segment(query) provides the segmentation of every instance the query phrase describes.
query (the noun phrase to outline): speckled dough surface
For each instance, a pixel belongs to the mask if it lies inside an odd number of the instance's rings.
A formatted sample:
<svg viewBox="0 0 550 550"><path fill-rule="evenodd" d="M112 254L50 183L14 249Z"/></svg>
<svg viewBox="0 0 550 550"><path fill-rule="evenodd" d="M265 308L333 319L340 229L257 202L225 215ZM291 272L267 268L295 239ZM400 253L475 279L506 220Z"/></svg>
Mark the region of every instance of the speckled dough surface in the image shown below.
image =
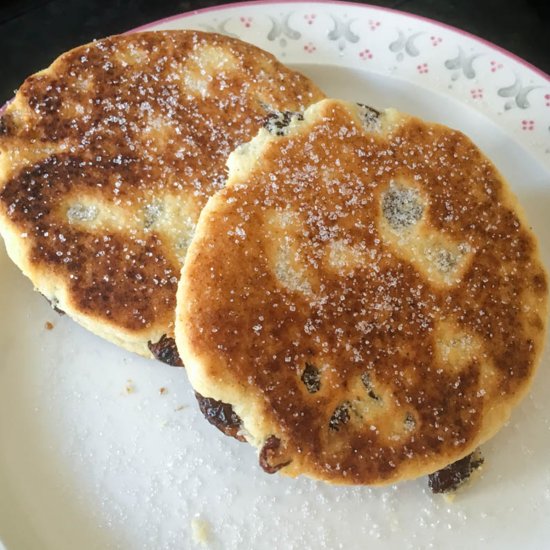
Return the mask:
<svg viewBox="0 0 550 550"><path fill-rule="evenodd" d="M35 285L53 304L93 331L133 351L150 357L147 342L157 343L164 334L172 337L177 283L182 262L199 213L209 196L224 183L226 158L235 147L254 136L270 111L302 109L323 96L307 78L284 67L271 55L251 45L225 36L191 31L141 32L103 39L65 53L46 70L27 79L0 121L0 228L10 256Z"/></svg>
<svg viewBox="0 0 550 550"><path fill-rule="evenodd" d="M180 280L175 337L193 387L202 394L231 404L243 422L243 436L260 450L260 462L264 469L294 476L301 474L336 483L383 484L428 474L462 458L497 432L528 388L540 354L545 330L547 282L535 241L511 192L491 162L462 133L390 110L383 113L337 100L325 100L306 110L305 120L295 117L287 128L273 133L264 128L252 142L242 146L229 157L230 174L226 187L211 198L201 215Z"/></svg>

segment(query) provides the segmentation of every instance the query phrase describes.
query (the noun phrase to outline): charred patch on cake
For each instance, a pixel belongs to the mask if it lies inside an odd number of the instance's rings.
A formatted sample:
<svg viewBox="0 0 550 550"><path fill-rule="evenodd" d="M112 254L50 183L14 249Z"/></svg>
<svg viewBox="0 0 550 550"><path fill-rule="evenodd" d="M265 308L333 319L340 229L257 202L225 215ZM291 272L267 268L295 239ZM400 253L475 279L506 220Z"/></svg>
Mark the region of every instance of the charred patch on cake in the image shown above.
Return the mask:
<svg viewBox="0 0 550 550"><path fill-rule="evenodd" d="M270 134L278 136L284 136L288 127L294 118L300 121L305 120L301 113L290 111L283 111L281 112L273 112L269 113L264 122L264 128L266 128Z"/></svg>
<svg viewBox="0 0 550 550"><path fill-rule="evenodd" d="M157 343L148 342L148 348L156 359L171 366L183 367L183 363L179 355L174 338L168 337L165 333Z"/></svg>
<svg viewBox="0 0 550 550"><path fill-rule="evenodd" d="M272 434L265 442L260 452L259 459L259 463L262 469L267 473L271 474L275 473L284 467L290 464L291 460L280 462L279 452L281 445L281 440Z"/></svg>
<svg viewBox="0 0 550 550"><path fill-rule="evenodd" d="M238 440L244 442L245 438L239 433L242 426L242 419L236 414L231 405L214 399L205 397L196 392L195 395L197 399L200 409L207 421L217 428L225 434Z"/></svg>
<svg viewBox="0 0 550 550"><path fill-rule="evenodd" d="M484 459L479 449L463 458L428 476L428 484L431 490L435 494L442 494L453 493L460 487L467 482L473 472L481 467L484 462Z"/></svg>

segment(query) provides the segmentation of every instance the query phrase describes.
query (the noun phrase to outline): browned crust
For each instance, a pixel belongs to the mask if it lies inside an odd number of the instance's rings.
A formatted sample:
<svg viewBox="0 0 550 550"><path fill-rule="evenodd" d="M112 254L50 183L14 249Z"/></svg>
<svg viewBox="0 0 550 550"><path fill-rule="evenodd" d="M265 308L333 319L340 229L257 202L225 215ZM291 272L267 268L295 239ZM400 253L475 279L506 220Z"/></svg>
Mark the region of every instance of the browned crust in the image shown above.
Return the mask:
<svg viewBox="0 0 550 550"><path fill-rule="evenodd" d="M229 37L194 31L163 31L114 36L75 49L58 58L48 70L29 77L20 88L14 102L8 106L0 124L0 215L2 230L22 253L19 265L39 289L44 286L63 290L64 309L91 327L101 324L104 335L113 330L123 345L125 339L141 339L144 354L148 341L173 332L176 287L186 244L176 250L177 238L170 231L139 226L143 210L156 198L189 202L194 223L207 198L224 183L226 158L236 146L252 137L262 125L270 109L299 110L323 96L307 78L283 66L271 55L251 45ZM86 197L98 201L105 210L120 210L120 225L114 222L95 229L67 222L65 206ZM195 79L203 67L192 65L209 48L227 52L235 64L225 70L222 64L214 73L208 65L198 85Z"/></svg>
<svg viewBox="0 0 550 550"><path fill-rule="evenodd" d="M503 178L471 141L459 132L408 117L385 133L364 126L343 104L329 100L312 123L271 141L262 149L261 160L241 181L237 173L204 211L182 279L179 296L184 301L176 337L193 383L232 403L258 448L271 435L281 440L281 462L293 461L282 471L294 475L302 473L333 482L379 484L430 473L472 452L479 443L495 433L528 386L541 351L546 314L547 278L539 259L535 239L520 216ZM398 254L382 237L378 227L383 194L393 180L413 181L427 197L426 213L430 229L456 242L466 242L473 252L463 276L448 287L430 283L411 258ZM270 212L298 212L299 230L286 234L297 240L303 269L307 270L312 296L285 287L275 275L270 257L280 241L265 219ZM437 355L439 323L444 321L480 342L464 365L443 364ZM351 274L337 275L325 266L332 241L345 238L347 245L376 251L373 258L360 261ZM308 363L322 369L319 390L311 393L304 382L304 369ZM373 416L376 406L387 407L387 415ZM216 274L201 280L201 273Z"/></svg>

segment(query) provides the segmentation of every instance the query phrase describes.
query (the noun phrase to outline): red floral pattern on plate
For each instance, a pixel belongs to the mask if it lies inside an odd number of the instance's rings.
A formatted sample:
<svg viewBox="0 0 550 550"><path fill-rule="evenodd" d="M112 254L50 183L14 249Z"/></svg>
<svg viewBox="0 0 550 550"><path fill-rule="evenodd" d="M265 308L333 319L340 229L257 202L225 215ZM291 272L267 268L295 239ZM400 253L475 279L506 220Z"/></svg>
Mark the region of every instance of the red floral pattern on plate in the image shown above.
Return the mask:
<svg viewBox="0 0 550 550"><path fill-rule="evenodd" d="M366 49L359 52L359 56L362 60L366 60L374 58L372 52L368 49Z"/></svg>
<svg viewBox="0 0 550 550"><path fill-rule="evenodd" d="M381 24L381 22L376 20L369 20L368 22L370 30L373 31L377 29Z"/></svg>

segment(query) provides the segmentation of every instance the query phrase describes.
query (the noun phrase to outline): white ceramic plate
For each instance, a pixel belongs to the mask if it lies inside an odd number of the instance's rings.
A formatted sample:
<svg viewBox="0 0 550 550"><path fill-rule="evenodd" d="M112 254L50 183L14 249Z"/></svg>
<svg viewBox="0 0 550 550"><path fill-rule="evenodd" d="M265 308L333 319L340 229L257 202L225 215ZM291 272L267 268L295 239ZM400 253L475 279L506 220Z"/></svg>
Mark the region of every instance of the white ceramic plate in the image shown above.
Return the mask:
<svg viewBox="0 0 550 550"><path fill-rule="evenodd" d="M550 363L547 351L531 394L515 412L509 425L484 447L486 466L482 478L450 504L428 492L425 479L381 489L332 487L304 479L293 480L264 474L251 447L223 436L201 418L184 372L133 356L89 334L66 317L57 316L1 251L0 267L0 539L9 550L46 549L191 549L201 546L193 539L193 527L206 526L211 549L316 548L374 549L549 548L550 539L550 407L546 390L550 385ZM383 107L391 106L464 130L490 156L512 184L540 240L545 264L550 265L550 82L544 74L506 52L460 31L420 18L375 7L329 2L249 2L178 16L146 26L150 29L193 28L230 33L261 46L315 79L328 94Z"/></svg>

